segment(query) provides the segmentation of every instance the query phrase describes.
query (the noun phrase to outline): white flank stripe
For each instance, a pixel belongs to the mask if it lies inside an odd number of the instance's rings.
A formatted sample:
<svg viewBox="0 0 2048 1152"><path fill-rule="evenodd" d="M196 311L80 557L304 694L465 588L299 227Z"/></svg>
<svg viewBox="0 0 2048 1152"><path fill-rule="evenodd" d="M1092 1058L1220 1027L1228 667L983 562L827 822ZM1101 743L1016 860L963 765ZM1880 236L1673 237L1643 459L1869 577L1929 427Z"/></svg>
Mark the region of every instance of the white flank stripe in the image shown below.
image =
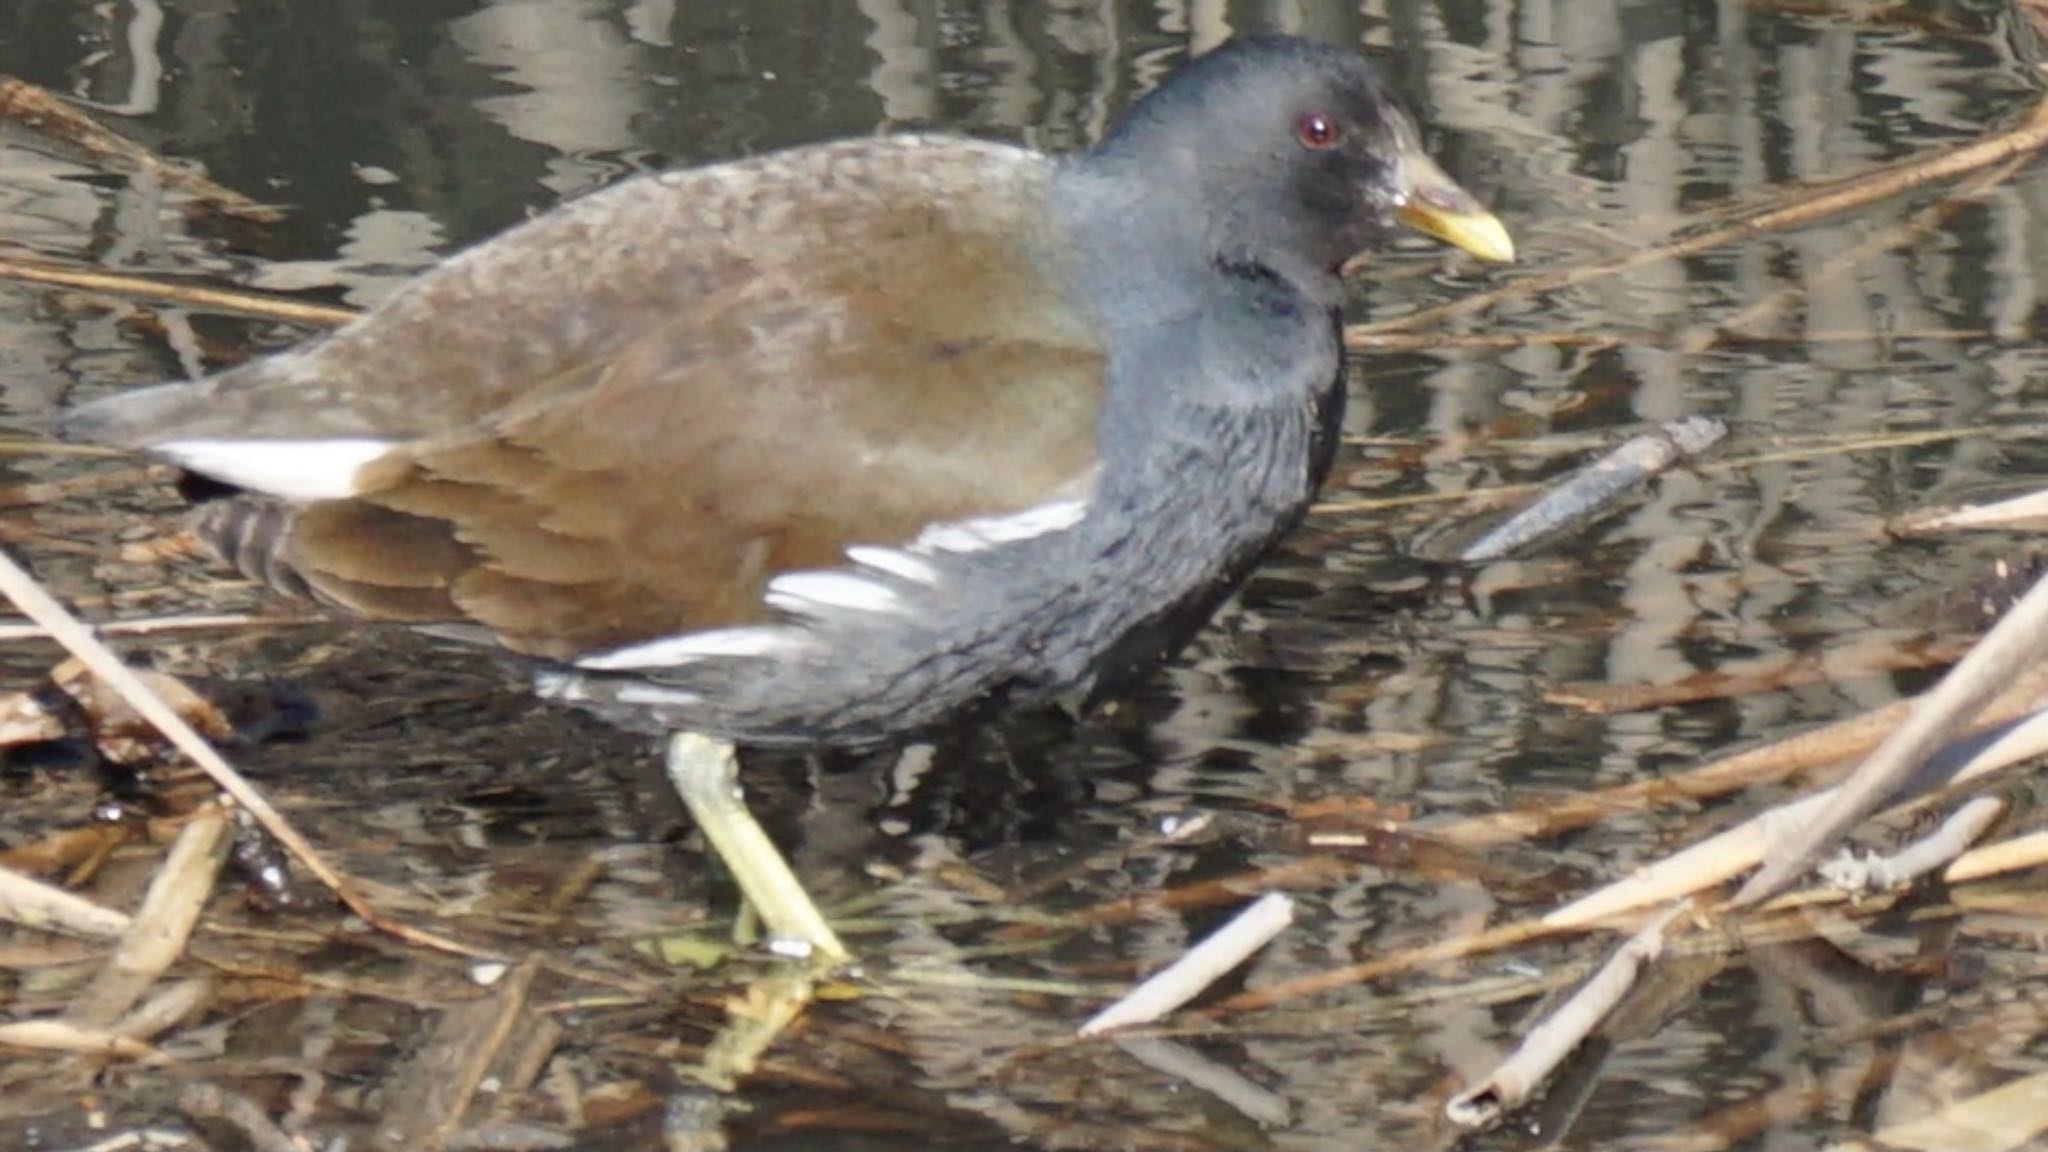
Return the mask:
<svg viewBox="0 0 2048 1152"><path fill-rule="evenodd" d="M701 703L702 696L677 688L671 688L645 681L635 681L617 688L614 699L620 703L639 706L687 706Z"/></svg>
<svg viewBox="0 0 2048 1152"><path fill-rule="evenodd" d="M1070 528L1085 516L1088 506L1086 499L1071 499L1032 506L1011 514L929 525L910 545L913 550L965 552L980 551L996 545L1015 542Z"/></svg>
<svg viewBox="0 0 2048 1152"><path fill-rule="evenodd" d="M601 697L590 690L591 681L579 675L545 671L535 676L535 689L542 698L572 703L615 702L638 706L687 706L701 703L701 696L679 688L673 688L642 680L607 686L611 690Z"/></svg>
<svg viewBox="0 0 2048 1152"><path fill-rule="evenodd" d="M612 671L676 666L707 658L730 657L760 657L781 654L795 646L797 637L787 629L768 626L728 628L677 634L582 658L577 661L577 666L591 670Z"/></svg>
<svg viewBox="0 0 2048 1152"><path fill-rule="evenodd" d="M555 671L540 671L534 675L534 685L536 694L543 698L568 702L580 701L586 698L584 690L584 678L579 675Z"/></svg>
<svg viewBox="0 0 2048 1152"><path fill-rule="evenodd" d="M355 480L361 468L388 453L392 444L375 438L318 440L259 440L201 439L166 442L149 446L149 451L189 469L234 486L290 500L305 501L344 498L355 494Z"/></svg>
<svg viewBox="0 0 2048 1152"><path fill-rule="evenodd" d="M937 583L939 573L931 563L898 549L866 546L854 546L846 549L847 556L856 563L914 583L930 586Z"/></svg>
<svg viewBox="0 0 2048 1152"><path fill-rule="evenodd" d="M816 614L818 609L847 609L866 612L895 613L904 607L895 591L874 579L855 574L831 570L786 574L769 582L764 599L773 607L800 614Z"/></svg>

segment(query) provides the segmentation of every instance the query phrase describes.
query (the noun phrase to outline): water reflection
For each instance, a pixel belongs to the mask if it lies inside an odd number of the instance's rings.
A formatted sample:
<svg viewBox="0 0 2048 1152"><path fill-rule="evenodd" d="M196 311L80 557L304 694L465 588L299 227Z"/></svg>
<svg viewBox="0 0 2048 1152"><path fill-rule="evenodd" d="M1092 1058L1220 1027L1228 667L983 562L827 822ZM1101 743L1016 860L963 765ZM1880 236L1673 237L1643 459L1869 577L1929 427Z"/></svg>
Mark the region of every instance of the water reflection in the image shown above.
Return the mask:
<svg viewBox="0 0 2048 1152"><path fill-rule="evenodd" d="M574 194L654 164L718 159L831 136L938 127L1075 148L1185 53L1237 30L1295 30L1378 49L1432 127L1450 169L1494 198L1537 273L1638 252L1781 192L1980 135L2025 113L2039 95L2000 5L1926 3L1862 14L1719 2L995 3L350 0L322 5L11 0L0 8L0 68L92 102L135 138L291 212L277 229L230 228L152 187L14 133L0 134L0 242L48 257L374 300L438 257ZM2008 541L1898 545L1881 532L1899 510L2039 483L2048 461L2021 436L1971 435L1879 450L1806 453L1678 474L1559 550L1463 573L1425 561L1463 506L1450 501L1317 515L1189 654L1117 714L1077 734L1035 728L986 734L924 760L763 766L756 801L822 889L881 903L888 935L866 945L905 965L961 956L980 971L1103 989L1179 950L1221 914L1210 905L1117 920L1036 950L984 932L985 889L1029 893L1031 912L1074 912L1302 859L1290 806L1341 796L1450 816L1668 770L1722 748L1894 698L1913 678L1865 671L1846 655L1875 634L1913 634ZM1611 334L1618 343L1375 355L1357 365L1348 447L1329 500L1442 497L1550 476L1639 423L1706 413L1736 426L1728 460L1893 431L2027 430L2039 423L2043 178L2028 173L1936 214L1929 195L1502 303L1450 333ZM1370 987L1196 1029L1195 1047L1292 1104L1292 1124L1270 1130L1118 1052L1064 1042L1082 1007L1058 997L910 984L912 992L829 1008L786 1057L814 1081L767 1078L757 1131L878 1096L877 1114L946 1145L1373 1147L1429 1133L1445 1081L1481 1066L1520 1021L1517 1009L1407 986ZM653 979L604 935L645 933L707 894L632 779L639 743L527 705L516 669L411 639L366 651L360 637L307 630L139 646L169 664L290 675L324 696L330 728L306 746L251 754L332 843L388 845L353 867L459 908L498 907L599 851L613 866L560 934L619 979ZM1610 1052L1571 1134L1580 1147L1629 1147L1677 1131L1733 1142L1775 1122L1801 1147L1869 1131L1867 1069L1952 1062L1963 1081L1988 1073L1943 1031L1847 1054L1826 1030L1872 1028L1939 997L1980 995L1986 971L2024 981L2033 953L1987 931L1915 946L1953 960L1918 983L1808 947L1762 954L1716 978L1691 1008ZM1704 817L1688 810L1640 813L1552 843L1499 850L1462 875L1362 853L1305 885L1301 923L1242 978L1266 985L1516 915L1690 835ZM298 332L0 283L1 412L31 428L59 404L299 338ZM111 562L109 522L71 506L36 521L86 554L37 554L60 590L108 616L232 598L191 570ZM1827 673L1777 691L1605 718L1562 707L1545 693L1578 682L1675 684L1696 673L1764 671L1812 653ZM1418 246L1377 262L1357 289L1360 317L1393 318L1501 281ZM699 1021L594 1011L573 1021L571 1044L618 1083L670 1086L660 1045ZM1825 1115L1743 1113L1742 1103L1810 1083L1829 1092ZM1217 814L1207 837L1173 845L1152 834L1170 818ZM79 465L29 456L0 460L12 480L73 474ZM123 526L170 503L146 491L115 498ZM1505 972L1491 962L1428 973L1431 988ZM1519 959L1558 965L1591 951L1566 944ZM348 783L368 773L380 795L353 812ZM8 669L30 679L46 654L14 650ZM1962 1091L1922 1076L1897 1096Z"/></svg>

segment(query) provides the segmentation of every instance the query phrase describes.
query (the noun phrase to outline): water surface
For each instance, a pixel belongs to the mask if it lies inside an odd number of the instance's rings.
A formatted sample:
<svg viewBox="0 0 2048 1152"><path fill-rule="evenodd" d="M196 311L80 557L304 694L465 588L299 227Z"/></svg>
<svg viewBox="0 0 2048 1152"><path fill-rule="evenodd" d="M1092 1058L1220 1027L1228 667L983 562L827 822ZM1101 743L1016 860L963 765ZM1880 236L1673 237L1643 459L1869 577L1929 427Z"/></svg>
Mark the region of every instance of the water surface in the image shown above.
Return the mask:
<svg viewBox="0 0 2048 1152"><path fill-rule="evenodd" d="M1353 366L1350 440L1321 509L1195 646L1114 715L1072 734L1033 726L983 733L926 761L759 765L754 800L821 892L866 902L879 991L820 1007L743 1089L734 1147L1367 1148L1447 1142L1441 1100L1525 1031L1536 1002L1489 988L1598 958L1607 939L1575 940L1185 1024L1182 1041L1257 1091L1196 1087L1111 1045L1067 1040L1103 996L1186 948L1241 898L1149 909L1031 940L1005 921L1056 916L1271 868L1294 880L1299 922L1222 991L1265 986L1539 911L1771 798L1663 808L1443 865L1392 851L1312 852L1293 813L1313 803L1441 821L1644 777L1897 698L1928 678L1877 657L1968 626L1940 612L2028 542L2012 536L1901 542L1883 530L1901 512L2038 486L2048 461L2030 434L2048 401L2035 381L2047 183L2028 169L1929 219L1939 187L1815 224L1505 302L1435 327L1445 337L1517 336L1519 345L1366 355ZM2025 36L1999 4L1924 4L1873 10L1720 2L1061 4L355 0L330 5L12 0L0 10L0 69L79 99L133 139L288 212L277 226L239 225L12 128L0 133L0 251L373 304L421 268L532 213L636 171L881 130L946 129L1060 149L1082 146L1184 55L1236 31L1290 30L1381 54L1451 171L1499 209L1523 251L1516 269L1482 269L1418 240L1376 260L1356 285L1353 318L1382 321L1515 280L1660 245L1681 229L1888 162L1977 139L2025 117L2040 95ZM533 1010L562 1030L539 1084L505 1100L505 1115L582 1131L580 1148L647 1147L726 981L659 965L633 943L725 911L636 739L529 702L516 664L407 635L306 622L136 640L127 651L177 671L293 683L322 709L303 741L247 748L240 759L311 834L404 906L552 961ZM2026 1072L2039 1057L2037 920L2011 911L1875 923L1848 939L1765 947L1698 971L1695 989L1619 1032L1540 1117L1469 1145L1610 1148L1826 1147ZM291 996L239 986L186 1036L190 1075L233 1084L321 1140L373 1131L467 985L461 964L364 938L290 954L324 981ZM0 421L33 434L59 405L211 368L307 334L279 325L0 282ZM134 562L117 548L175 509L169 490L146 485L0 514L39 574L93 618L277 607L194 566ZM1705 466L1668 475L1619 512L1528 557L1461 572L1437 559L1487 516L1465 493L1550 478L1653 422L1719 416L1734 432ZM76 1096L42 1057L8 1063L0 1132L59 1148L86 1142ZM1609 716L1556 703L1554 690L1772 672L1808 658L1788 686ZM10 769L0 840L16 844L86 820L97 780ZM177 1077L120 1067L106 1073L114 1124L175 1124ZM277 922L223 899L214 955L244 955L250 933L333 934L325 906ZM0 484L64 478L113 465L30 451L0 459ZM328 1086L294 1104L261 1060L323 1064ZM55 652L13 643L0 656L10 689L36 682ZM0 1004L27 1015L62 995L0 973ZM541 916L564 875L594 857L601 878ZM930 984L934 966L1040 985ZM1198 814L1214 823L1182 842L1159 830ZM135 848L122 863L144 879L157 851Z"/></svg>

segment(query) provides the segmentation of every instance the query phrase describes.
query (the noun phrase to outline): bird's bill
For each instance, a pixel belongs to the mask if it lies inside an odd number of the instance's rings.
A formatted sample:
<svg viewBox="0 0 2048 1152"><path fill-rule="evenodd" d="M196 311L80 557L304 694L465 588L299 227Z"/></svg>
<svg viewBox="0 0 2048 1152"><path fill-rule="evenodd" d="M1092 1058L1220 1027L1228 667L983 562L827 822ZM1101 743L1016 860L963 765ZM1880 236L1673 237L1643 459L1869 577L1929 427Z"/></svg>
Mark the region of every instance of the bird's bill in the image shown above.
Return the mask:
<svg viewBox="0 0 2048 1152"><path fill-rule="evenodd" d="M1498 219L1424 155L1410 155L1402 160L1400 176L1403 186L1393 213L1399 222L1460 249L1483 261L1511 262L1516 254L1511 236Z"/></svg>

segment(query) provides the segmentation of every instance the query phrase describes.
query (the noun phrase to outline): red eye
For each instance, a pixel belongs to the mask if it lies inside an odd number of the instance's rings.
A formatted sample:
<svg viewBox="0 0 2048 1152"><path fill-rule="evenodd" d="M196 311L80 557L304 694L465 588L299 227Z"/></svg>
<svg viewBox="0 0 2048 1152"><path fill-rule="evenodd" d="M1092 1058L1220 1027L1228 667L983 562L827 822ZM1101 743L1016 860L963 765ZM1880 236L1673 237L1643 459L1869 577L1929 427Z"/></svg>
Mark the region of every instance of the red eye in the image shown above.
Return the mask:
<svg viewBox="0 0 2048 1152"><path fill-rule="evenodd" d="M1313 150L1327 150L1336 146L1342 138L1342 133L1335 121L1322 112L1309 112L1303 114L1297 122L1296 130L1298 138L1304 146Z"/></svg>

